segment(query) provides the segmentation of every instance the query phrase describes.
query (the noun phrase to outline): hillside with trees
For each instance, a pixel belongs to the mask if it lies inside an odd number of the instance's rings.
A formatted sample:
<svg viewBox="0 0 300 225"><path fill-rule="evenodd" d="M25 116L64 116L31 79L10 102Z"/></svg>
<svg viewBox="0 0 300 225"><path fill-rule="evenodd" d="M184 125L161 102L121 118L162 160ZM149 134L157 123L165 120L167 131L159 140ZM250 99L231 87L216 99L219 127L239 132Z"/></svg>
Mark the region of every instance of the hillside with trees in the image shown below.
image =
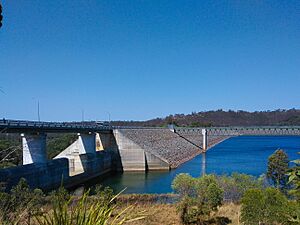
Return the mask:
<svg viewBox="0 0 300 225"><path fill-rule="evenodd" d="M160 127L172 123L178 126L198 127L221 126L256 126L287 125L300 126L300 109L294 109L284 110L280 109L273 111L259 111L251 112L239 110L235 111L231 110L225 111L221 109L214 111L193 112L190 114L178 114L170 115L164 118L158 118L145 121L113 121L111 125L126 126L149 126Z"/></svg>

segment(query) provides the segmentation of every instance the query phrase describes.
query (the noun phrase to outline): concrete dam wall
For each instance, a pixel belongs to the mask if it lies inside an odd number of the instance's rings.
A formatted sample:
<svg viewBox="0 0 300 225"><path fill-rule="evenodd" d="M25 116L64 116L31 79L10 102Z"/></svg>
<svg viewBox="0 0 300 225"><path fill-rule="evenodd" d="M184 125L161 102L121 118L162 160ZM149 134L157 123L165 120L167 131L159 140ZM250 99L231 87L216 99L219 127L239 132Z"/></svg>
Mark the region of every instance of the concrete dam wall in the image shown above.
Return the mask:
<svg viewBox="0 0 300 225"><path fill-rule="evenodd" d="M0 170L0 182L6 183L8 189L17 184L20 178L24 177L32 188L40 188L46 190L54 189L60 186L62 182L67 187L74 186L96 177L103 176L111 172L118 171L138 171L167 170L178 167L181 164L191 159L202 152L201 146L203 139L199 133L195 134L185 134L175 133L167 129L117 129L111 132L91 134L78 134L78 139L58 155L52 160L35 163L30 163L26 165ZM226 137L216 137L209 139L210 145L221 142ZM38 152L39 140L33 139L35 146L34 153ZM26 147L26 155L30 154L30 143ZM44 143L44 137L41 142Z"/></svg>
<svg viewBox="0 0 300 225"><path fill-rule="evenodd" d="M111 163L111 154L107 152L103 152L95 154L89 154L81 155L82 164L84 169L82 173L76 175L70 176L69 163L67 158L62 158L58 159L50 160L45 163L36 163L10 168L0 170L0 182L3 182L8 190L13 186L17 184L21 178L25 178L31 188L39 188L45 190L49 190L57 188L63 183L65 187L71 187L77 185L95 177L103 175L111 171L112 164Z"/></svg>

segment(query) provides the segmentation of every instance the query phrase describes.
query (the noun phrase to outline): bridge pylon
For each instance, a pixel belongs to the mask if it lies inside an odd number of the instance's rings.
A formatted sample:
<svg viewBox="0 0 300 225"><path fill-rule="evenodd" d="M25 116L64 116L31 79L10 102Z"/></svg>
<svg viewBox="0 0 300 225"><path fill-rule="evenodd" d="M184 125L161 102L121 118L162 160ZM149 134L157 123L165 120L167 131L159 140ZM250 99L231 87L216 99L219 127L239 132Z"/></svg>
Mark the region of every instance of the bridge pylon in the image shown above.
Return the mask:
<svg viewBox="0 0 300 225"><path fill-rule="evenodd" d="M95 154L96 152L96 134L91 132L87 133L78 133L78 145L79 151L81 154L92 153L90 154Z"/></svg>
<svg viewBox="0 0 300 225"><path fill-rule="evenodd" d="M23 159L23 165L25 165L33 163L46 163L47 161L46 148L46 134L44 133L40 133L36 134L21 134L22 141Z"/></svg>

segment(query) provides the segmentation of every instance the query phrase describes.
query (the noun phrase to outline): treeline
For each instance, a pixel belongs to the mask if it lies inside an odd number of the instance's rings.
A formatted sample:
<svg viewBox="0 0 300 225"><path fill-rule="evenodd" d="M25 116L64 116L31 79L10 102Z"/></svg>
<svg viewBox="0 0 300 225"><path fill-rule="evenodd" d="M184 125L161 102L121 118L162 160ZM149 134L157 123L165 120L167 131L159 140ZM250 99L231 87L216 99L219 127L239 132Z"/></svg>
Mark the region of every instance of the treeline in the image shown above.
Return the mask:
<svg viewBox="0 0 300 225"><path fill-rule="evenodd" d="M225 111L221 109L214 111L193 112L190 114L178 114L170 115L166 117L162 118L158 118L145 121L113 121L111 125L124 126L147 126L162 127L166 126L171 123L172 123L178 126L201 127L218 126L258 126L281 125L300 125L300 110L296 109L284 110L279 109L274 111L261 111L249 112L241 110L235 111L231 110Z"/></svg>
<svg viewBox="0 0 300 225"><path fill-rule="evenodd" d="M192 177L187 174L178 174L172 182L172 187L176 194L174 205L183 225L223 225L227 224L262 225L300 225L300 159L289 162L286 153L282 150L277 150L269 158L266 174L258 178L244 174L234 173L230 176L226 175L219 176L212 174L199 177ZM142 195L138 198L131 194L128 198L119 198L119 194L114 196L113 190L108 187L104 188L98 185L80 195L73 196L62 187L50 193L44 193L39 189L31 190L25 179L21 179L19 183L9 191L5 189L5 184L0 184L0 224L56 225L67 225L74 224L78 225L105 224L130 224L141 219L141 224L152 224L147 222L147 217L154 216L152 210L159 205L151 205L150 211L132 211L134 205L138 204L142 205L146 203L137 201L144 201L147 195ZM234 205L240 206L240 210L236 211L238 222L233 223L229 215L232 208L227 208L226 213L220 216L219 211L226 203L228 207ZM155 194L151 199L159 200ZM122 202L127 199L133 201Z"/></svg>

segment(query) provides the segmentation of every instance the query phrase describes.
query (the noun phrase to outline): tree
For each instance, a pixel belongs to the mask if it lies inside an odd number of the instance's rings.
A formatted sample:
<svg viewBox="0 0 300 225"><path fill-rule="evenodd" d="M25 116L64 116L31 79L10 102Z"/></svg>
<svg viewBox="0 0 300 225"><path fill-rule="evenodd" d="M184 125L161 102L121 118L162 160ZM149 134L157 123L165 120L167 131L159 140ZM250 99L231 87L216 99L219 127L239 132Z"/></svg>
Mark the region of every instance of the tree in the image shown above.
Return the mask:
<svg viewBox="0 0 300 225"><path fill-rule="evenodd" d="M288 157L287 155L283 150L279 149L280 150L277 150L269 157L268 162L267 178L271 180L274 186L282 190L286 189L288 180L287 173L286 175L289 165Z"/></svg>

